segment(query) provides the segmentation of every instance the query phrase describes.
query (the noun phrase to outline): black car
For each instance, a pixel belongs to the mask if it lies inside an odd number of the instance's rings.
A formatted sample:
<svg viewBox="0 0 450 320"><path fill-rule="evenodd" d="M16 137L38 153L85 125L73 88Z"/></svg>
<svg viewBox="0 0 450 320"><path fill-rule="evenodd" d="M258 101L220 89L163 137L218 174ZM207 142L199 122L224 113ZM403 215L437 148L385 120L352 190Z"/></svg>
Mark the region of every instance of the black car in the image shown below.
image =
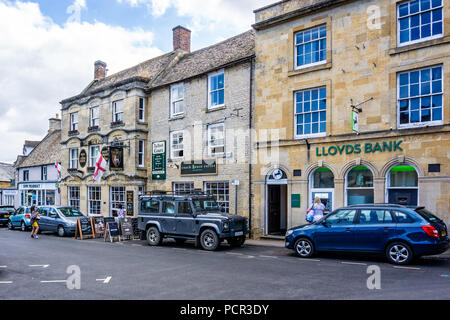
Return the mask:
<svg viewBox="0 0 450 320"><path fill-rule="evenodd" d="M15 208L12 206L0 206L0 225L4 226L8 224L9 219L12 214L14 214Z"/></svg>
<svg viewBox="0 0 450 320"><path fill-rule="evenodd" d="M236 215L226 214L224 208L220 207L214 198L210 195L195 191L188 194L179 194L157 191L141 197L139 203L138 225L140 230L145 233L148 243L153 246L158 245L162 242L163 238L173 238L179 243L183 243L185 240L192 239L205 250L216 250L224 239L232 246L243 246L248 232L248 223L247 218Z"/></svg>

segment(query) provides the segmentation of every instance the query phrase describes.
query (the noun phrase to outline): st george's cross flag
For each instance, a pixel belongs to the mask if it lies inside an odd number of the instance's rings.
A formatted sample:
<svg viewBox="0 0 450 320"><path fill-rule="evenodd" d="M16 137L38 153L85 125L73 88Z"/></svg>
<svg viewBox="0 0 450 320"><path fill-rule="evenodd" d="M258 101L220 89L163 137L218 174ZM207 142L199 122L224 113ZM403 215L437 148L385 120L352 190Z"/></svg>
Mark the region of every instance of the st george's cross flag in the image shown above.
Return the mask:
<svg viewBox="0 0 450 320"><path fill-rule="evenodd" d="M61 173L63 168L61 164L57 161L55 161L55 167L57 171L58 177L59 178L61 177Z"/></svg>
<svg viewBox="0 0 450 320"><path fill-rule="evenodd" d="M101 178L103 174L106 169L107 164L106 160L102 157L101 153L99 153L96 160L95 166L95 170L94 174L93 179L97 181L101 180Z"/></svg>

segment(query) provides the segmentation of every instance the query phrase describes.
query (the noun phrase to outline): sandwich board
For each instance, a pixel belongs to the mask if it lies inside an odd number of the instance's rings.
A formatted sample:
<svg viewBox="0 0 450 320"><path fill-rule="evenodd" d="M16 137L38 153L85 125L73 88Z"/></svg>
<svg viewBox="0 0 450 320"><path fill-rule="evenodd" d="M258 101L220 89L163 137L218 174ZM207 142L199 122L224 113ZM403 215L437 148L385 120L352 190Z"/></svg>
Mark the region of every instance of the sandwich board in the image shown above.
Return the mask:
<svg viewBox="0 0 450 320"><path fill-rule="evenodd" d="M81 238L79 239L82 240L91 238L94 238L93 233L91 222L91 219L87 218L88 217L78 218L75 233L75 239Z"/></svg>
<svg viewBox="0 0 450 320"><path fill-rule="evenodd" d="M106 227L104 235L104 240L106 243L108 237L110 241L110 242L114 242L114 238L118 238L119 243L121 240L119 229L117 222L106 222Z"/></svg>

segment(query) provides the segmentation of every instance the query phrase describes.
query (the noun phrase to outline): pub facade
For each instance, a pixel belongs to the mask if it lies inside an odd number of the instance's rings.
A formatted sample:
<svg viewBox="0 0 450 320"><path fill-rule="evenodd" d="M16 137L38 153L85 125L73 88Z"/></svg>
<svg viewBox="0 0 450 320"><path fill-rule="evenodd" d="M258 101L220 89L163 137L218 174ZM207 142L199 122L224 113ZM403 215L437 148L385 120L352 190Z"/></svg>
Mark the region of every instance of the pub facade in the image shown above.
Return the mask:
<svg viewBox="0 0 450 320"><path fill-rule="evenodd" d="M305 214L315 197L319 197L329 211L346 205L369 203L393 203L424 206L446 222L450 223L450 169L449 165L450 73L450 5L444 1L406 1L384 0L360 1L331 1L325 0L303 1L292 0L279 2L255 11L256 20L255 121L256 132L265 132L257 136L257 153L260 160L253 170L254 194L253 208L254 218L253 229L258 236L281 236L290 227L305 223ZM271 151L271 157L263 157Z"/></svg>

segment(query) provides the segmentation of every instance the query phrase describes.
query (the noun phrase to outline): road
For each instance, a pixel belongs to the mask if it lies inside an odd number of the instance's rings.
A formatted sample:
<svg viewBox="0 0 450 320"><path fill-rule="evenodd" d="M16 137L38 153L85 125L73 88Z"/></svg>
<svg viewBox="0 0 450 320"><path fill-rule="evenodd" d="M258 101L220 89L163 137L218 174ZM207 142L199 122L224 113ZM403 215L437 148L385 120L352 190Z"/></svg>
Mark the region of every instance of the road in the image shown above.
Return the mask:
<svg viewBox="0 0 450 320"><path fill-rule="evenodd" d="M450 299L450 258L448 254L421 259L406 268L399 268L387 263L381 258L368 258L357 256L320 255L310 259L299 259L289 250L282 248L247 244L242 248L231 248L224 244L217 252L209 252L198 249L191 243L179 245L167 239L161 247L150 247L142 240L110 243L102 239L78 240L71 238L61 238L51 234L41 234L39 239L32 239L27 233L0 228L0 299L18 300L33 297L37 299L128 299L191 300L248 300L335 299ZM381 289L368 289L367 282L372 273L368 273L368 266L379 266ZM79 289L68 289L67 283L78 284L73 279L74 272L67 273L68 266L77 266L81 272Z"/></svg>

